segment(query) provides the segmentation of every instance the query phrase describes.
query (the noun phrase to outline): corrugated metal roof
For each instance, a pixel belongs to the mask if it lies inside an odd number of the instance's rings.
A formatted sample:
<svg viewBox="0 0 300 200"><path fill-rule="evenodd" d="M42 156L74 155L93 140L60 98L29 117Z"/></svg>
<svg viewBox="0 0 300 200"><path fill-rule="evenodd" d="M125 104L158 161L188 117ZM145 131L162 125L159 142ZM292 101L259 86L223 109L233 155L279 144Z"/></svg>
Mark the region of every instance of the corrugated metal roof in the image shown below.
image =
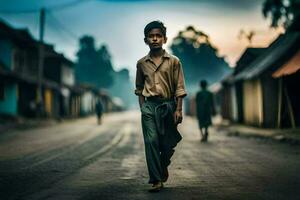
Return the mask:
<svg viewBox="0 0 300 200"><path fill-rule="evenodd" d="M296 42L298 41L299 42L300 37L300 33L298 32L291 32L284 35L279 36L277 40L267 49L265 53L264 53L247 66L241 73L237 74L234 79L235 81L243 79L250 79L255 77L259 75L274 64L275 63L279 61L284 56L288 53L290 49L296 45L300 45Z"/></svg>
<svg viewBox="0 0 300 200"><path fill-rule="evenodd" d="M247 66L249 64L255 59L260 56L263 52L265 52L267 48L247 48L240 57L236 64L236 67L234 69L234 75L238 74L239 73L244 70Z"/></svg>
<svg viewBox="0 0 300 200"><path fill-rule="evenodd" d="M272 74L272 77L275 78L279 78L279 77L292 74L300 70L300 50L298 50L298 52L286 63L280 68Z"/></svg>
<svg viewBox="0 0 300 200"><path fill-rule="evenodd" d="M253 60L253 58L256 58L264 52L265 52L266 48L256 48L250 47L246 49L245 50L241 55L237 62L237 66L240 65L248 64L249 61Z"/></svg>

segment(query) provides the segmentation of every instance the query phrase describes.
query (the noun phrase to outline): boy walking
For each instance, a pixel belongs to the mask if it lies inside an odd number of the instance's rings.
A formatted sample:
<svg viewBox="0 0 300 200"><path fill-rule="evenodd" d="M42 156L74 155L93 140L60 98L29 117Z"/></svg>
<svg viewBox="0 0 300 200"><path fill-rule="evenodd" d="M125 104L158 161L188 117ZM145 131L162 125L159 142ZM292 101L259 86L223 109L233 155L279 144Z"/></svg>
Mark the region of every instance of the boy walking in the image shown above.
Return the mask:
<svg viewBox="0 0 300 200"><path fill-rule="evenodd" d="M163 186L163 182L166 182L169 176L167 167L171 163L170 159L174 152L174 148L181 139L181 135L177 130L177 125L182 122L182 99L186 95L183 72L181 64L178 58L169 54L163 49L163 45L167 42L166 32L166 28L162 22L158 21L153 21L146 25L144 29L144 42L149 46L150 50L149 54L142 58L137 62L136 81L136 88L135 93L138 97L142 116L142 127L144 139L146 159L150 180L149 178L149 182L153 186L148 190L151 192L157 192L161 190Z"/></svg>
<svg viewBox="0 0 300 200"><path fill-rule="evenodd" d="M103 110L103 106L100 99L97 99L96 106L96 112L98 125L100 125L102 122L102 116Z"/></svg>
<svg viewBox="0 0 300 200"><path fill-rule="evenodd" d="M211 117L215 114L215 110L213 98L213 94L209 91L207 89L207 84L206 80L201 80L200 83L201 90L197 92L196 97L196 108L198 123L201 135L201 142L206 142L208 139L208 134L209 136L208 129L211 124L212 124Z"/></svg>

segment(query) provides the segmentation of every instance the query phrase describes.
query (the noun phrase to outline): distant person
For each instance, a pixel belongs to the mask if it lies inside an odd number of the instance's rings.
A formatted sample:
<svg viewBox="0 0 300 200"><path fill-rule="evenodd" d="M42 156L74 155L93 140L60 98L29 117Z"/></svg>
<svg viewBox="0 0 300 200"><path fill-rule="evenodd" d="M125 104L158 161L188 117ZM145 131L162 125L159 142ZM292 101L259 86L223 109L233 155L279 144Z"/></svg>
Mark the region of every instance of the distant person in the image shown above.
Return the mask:
<svg viewBox="0 0 300 200"><path fill-rule="evenodd" d="M98 99L96 103L96 109L97 121L99 125L102 123L102 117L103 111L103 107L102 103L100 99Z"/></svg>
<svg viewBox="0 0 300 200"><path fill-rule="evenodd" d="M196 94L196 111L198 122L199 127L201 135L201 141L205 143L208 139L209 132L208 131L209 126L212 124L211 118L215 113L214 103L213 98L213 94L209 91L207 89L207 84L206 80L201 80L200 83L201 90Z"/></svg>
<svg viewBox="0 0 300 200"><path fill-rule="evenodd" d="M168 167L176 145L182 138L177 129L177 125L182 122L183 117L182 112L182 100L186 95L183 72L182 66L178 58L168 53L163 49L163 45L167 42L166 32L166 28L162 22L158 21L153 21L146 25L144 29L144 42L149 46L150 50L149 54L142 58L137 62L136 81L136 87L135 94L138 95L139 103L142 116L142 128L144 139L146 159L149 175L149 183L153 185L150 187L149 192L159 192L163 187L163 182L166 182L168 178Z"/></svg>

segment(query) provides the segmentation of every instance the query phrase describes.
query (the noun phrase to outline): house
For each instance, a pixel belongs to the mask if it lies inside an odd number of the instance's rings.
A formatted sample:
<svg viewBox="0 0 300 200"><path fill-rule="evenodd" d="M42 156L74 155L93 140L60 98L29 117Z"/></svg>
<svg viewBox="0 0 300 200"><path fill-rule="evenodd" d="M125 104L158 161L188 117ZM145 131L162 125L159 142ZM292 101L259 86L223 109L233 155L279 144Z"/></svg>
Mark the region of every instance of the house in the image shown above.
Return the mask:
<svg viewBox="0 0 300 200"><path fill-rule="evenodd" d="M227 100L225 105L222 106L225 113L223 115L227 117L226 118L231 120L232 121L240 123L244 121L244 95L246 95L243 91L243 81L235 79L235 76L240 73L254 60L264 52L266 48L252 48L252 47L246 49L237 62L236 66L233 73L223 80L222 83L224 90L228 90L229 91L224 91L224 98ZM228 113L225 115L226 111ZM228 94L227 96L225 95Z"/></svg>
<svg viewBox="0 0 300 200"><path fill-rule="evenodd" d="M243 99L244 121L246 124L264 127L291 127L291 119L287 119L284 112L289 112L288 111L288 101L286 102L282 101L284 93L282 84L279 79L272 78L273 73L287 63L296 56L297 51L299 50L300 38L300 32L287 32L287 33L278 37L265 51L265 52L252 62L241 72L235 76L235 81L243 81Z"/></svg>
<svg viewBox="0 0 300 200"><path fill-rule="evenodd" d="M15 116L17 113L17 85L15 79L15 78L12 74L7 71L9 71L8 66L7 66L0 61L0 114L2 115L6 115Z"/></svg>
<svg viewBox="0 0 300 200"><path fill-rule="evenodd" d="M278 113L277 126L279 127L289 125L292 127L300 127L300 92L298 86L300 79L300 49L298 49L296 53L286 62L277 70L271 76L279 81L278 108Z"/></svg>
<svg viewBox="0 0 300 200"><path fill-rule="evenodd" d="M37 45L26 29L13 29L4 22L0 22L0 59L2 64L1 73L1 80L4 93L2 101L0 103L0 113L15 116L20 114L29 116L33 115L31 103L35 100L36 94L36 84L38 75L37 70L37 60L36 56L37 52Z"/></svg>
<svg viewBox="0 0 300 200"><path fill-rule="evenodd" d="M59 114L59 106L58 97L61 92L61 88L60 83L56 80L46 76L45 78L39 79L38 57L40 43L33 38L26 29L16 29L11 27L4 22L0 21L0 60L1 66L0 70L2 98L0 100L0 114L15 116L36 117L38 112L37 101L39 84L40 82L44 111L44 116L57 117ZM49 53L56 54L51 45L43 44L43 49L44 47L46 57L43 65L49 66L47 56Z"/></svg>
<svg viewBox="0 0 300 200"><path fill-rule="evenodd" d="M75 87L74 63L68 59L62 54L60 54L54 51L52 46L46 49L44 63L44 78L54 81L59 84L60 90L56 96L57 100L52 102L58 102L58 105L56 106L52 104L52 106L57 107L56 112L61 117L78 116L79 113L77 112L78 108L79 110L77 101L79 101L80 93ZM50 97L50 99L56 97L54 96ZM46 100L46 107L49 103L47 105L47 97Z"/></svg>

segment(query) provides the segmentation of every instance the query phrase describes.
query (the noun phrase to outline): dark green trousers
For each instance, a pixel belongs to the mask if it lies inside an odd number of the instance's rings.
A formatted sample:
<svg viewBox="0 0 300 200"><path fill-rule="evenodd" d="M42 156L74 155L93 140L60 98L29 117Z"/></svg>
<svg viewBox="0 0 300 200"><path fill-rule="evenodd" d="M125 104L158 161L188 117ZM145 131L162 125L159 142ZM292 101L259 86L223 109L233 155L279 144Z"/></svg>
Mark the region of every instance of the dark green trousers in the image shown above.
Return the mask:
<svg viewBox="0 0 300 200"><path fill-rule="evenodd" d="M161 181L163 176L162 172L164 167L166 167L171 163L170 159L175 151L168 145L164 145L163 141L166 141L166 138L158 132L155 117L155 109L160 103L150 101L146 101L142 106L141 110L142 114L142 127L145 146L145 150L146 158L147 165L150 179L149 178L149 183L154 183L158 181Z"/></svg>

